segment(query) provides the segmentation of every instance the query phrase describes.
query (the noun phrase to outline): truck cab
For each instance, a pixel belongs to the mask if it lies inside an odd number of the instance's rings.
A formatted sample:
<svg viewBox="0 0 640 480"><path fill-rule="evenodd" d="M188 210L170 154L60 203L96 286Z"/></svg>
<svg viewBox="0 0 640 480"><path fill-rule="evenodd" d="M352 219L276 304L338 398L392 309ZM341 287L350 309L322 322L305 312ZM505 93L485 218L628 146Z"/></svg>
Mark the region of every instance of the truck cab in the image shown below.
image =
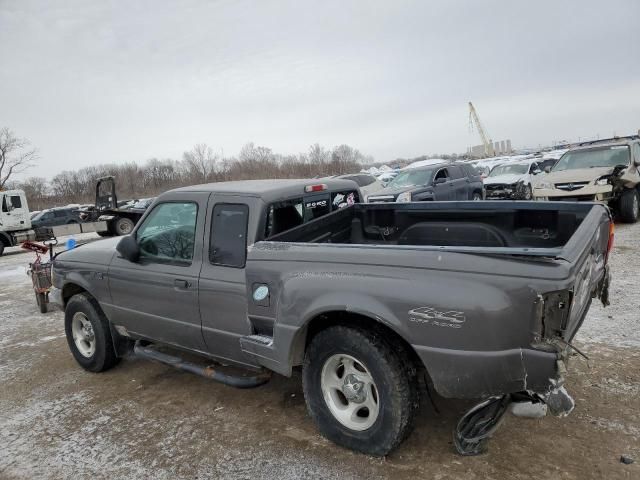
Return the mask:
<svg viewBox="0 0 640 480"><path fill-rule="evenodd" d="M25 193L21 190L0 191L0 231L7 232L27 229L31 228L31 224L28 206Z"/></svg>

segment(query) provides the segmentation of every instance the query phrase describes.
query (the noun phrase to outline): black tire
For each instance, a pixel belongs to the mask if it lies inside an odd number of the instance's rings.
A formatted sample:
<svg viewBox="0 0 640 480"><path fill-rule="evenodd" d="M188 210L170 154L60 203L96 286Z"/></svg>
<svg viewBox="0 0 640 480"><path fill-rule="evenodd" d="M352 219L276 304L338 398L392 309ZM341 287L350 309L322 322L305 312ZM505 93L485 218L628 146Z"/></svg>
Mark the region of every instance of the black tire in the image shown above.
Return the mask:
<svg viewBox="0 0 640 480"><path fill-rule="evenodd" d="M69 347L75 359L80 366L86 370L93 372L100 372L108 370L117 364L119 360L115 353L112 337L109 329L109 325L108 321L97 302L89 294L84 293L75 295L69 300L65 309L65 333ZM88 356L83 355L78 348L74 340L72 330L72 322L76 314L81 314L90 322L93 332L95 340L95 349L92 355Z"/></svg>
<svg viewBox="0 0 640 480"><path fill-rule="evenodd" d="M47 313L48 309L48 305L47 304L48 302L47 295L44 293L35 292L36 300L36 302L39 308L40 313Z"/></svg>
<svg viewBox="0 0 640 480"><path fill-rule="evenodd" d="M320 332L314 336L307 349L303 365L303 388L308 411L321 433L328 439L341 446L367 454L384 457L400 444L412 432L415 417L419 404L418 384L416 379L414 366L403 353L386 342L383 336L373 330L366 330L344 326L334 326ZM342 354L352 356L366 368L375 382L379 412L373 424L365 430L354 430L342 424L332 413L323 395L321 378L324 366L333 356Z"/></svg>
<svg viewBox="0 0 640 480"><path fill-rule="evenodd" d="M482 193L478 191L474 191L472 194L472 196L471 200L474 201L481 201L482 199Z"/></svg>
<svg viewBox="0 0 640 480"><path fill-rule="evenodd" d="M4 254L5 245L1 238L0 241L0 257Z"/></svg>
<svg viewBox="0 0 640 480"><path fill-rule="evenodd" d="M619 205L619 211L621 219L626 223L634 223L638 221L640 206L640 199L638 193L635 189L625 189L620 198Z"/></svg>
<svg viewBox="0 0 640 480"><path fill-rule="evenodd" d="M524 200L531 201L533 198L532 188L530 184L525 187Z"/></svg>
<svg viewBox="0 0 640 480"><path fill-rule="evenodd" d="M136 224L130 219L125 217L121 217L116 219L114 227L115 232L117 236L129 235L133 230Z"/></svg>
<svg viewBox="0 0 640 480"><path fill-rule="evenodd" d="M109 237L113 235L108 231L101 231L96 233L102 237Z"/></svg>

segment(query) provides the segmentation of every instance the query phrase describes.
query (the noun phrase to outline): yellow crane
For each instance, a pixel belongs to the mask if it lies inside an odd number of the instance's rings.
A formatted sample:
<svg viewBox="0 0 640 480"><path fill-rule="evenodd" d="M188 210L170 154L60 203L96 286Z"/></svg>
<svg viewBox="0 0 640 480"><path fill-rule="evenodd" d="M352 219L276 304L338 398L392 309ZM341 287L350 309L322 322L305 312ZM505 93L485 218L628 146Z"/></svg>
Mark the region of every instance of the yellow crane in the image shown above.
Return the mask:
<svg viewBox="0 0 640 480"><path fill-rule="evenodd" d="M482 125L476 110L472 103L473 102L469 102L469 126L471 131L473 130L474 124L476 129L480 135L482 142L484 146L485 153L485 157L491 157L495 156L495 153L492 141L489 137L486 131Z"/></svg>

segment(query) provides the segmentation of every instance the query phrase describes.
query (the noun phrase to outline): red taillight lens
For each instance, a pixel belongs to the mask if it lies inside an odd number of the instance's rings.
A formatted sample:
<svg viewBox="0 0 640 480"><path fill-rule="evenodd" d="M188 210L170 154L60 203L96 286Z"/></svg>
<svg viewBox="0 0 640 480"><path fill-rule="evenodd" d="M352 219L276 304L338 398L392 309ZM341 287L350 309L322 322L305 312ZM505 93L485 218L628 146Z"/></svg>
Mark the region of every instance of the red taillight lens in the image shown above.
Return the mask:
<svg viewBox="0 0 640 480"><path fill-rule="evenodd" d="M610 253L612 249L614 241L615 225L613 221L610 221L609 228L609 236L607 248L607 256L606 254L607 261Z"/></svg>
<svg viewBox="0 0 640 480"><path fill-rule="evenodd" d="M305 192L308 193L322 191L326 190L328 188L326 184L317 184L315 185L309 185L305 186Z"/></svg>

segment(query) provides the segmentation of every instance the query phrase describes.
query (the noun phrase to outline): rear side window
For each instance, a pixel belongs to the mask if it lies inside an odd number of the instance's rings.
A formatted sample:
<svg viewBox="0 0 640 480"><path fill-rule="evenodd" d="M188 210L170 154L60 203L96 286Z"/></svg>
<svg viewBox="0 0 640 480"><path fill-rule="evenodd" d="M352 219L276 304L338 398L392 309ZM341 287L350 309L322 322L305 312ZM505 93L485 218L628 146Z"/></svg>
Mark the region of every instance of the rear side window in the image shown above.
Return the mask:
<svg viewBox="0 0 640 480"><path fill-rule="evenodd" d="M212 264L217 265L233 267L244 267L246 258L247 234L249 209L247 205L241 204L217 204L214 208L211 226L210 247L209 259Z"/></svg>
<svg viewBox="0 0 640 480"><path fill-rule="evenodd" d="M448 169L450 175L452 179L459 179L464 177L463 173L460 167L456 165L451 165Z"/></svg>
<svg viewBox="0 0 640 480"><path fill-rule="evenodd" d="M63 218L67 216L67 215L66 211L61 210L57 210L53 212L55 218Z"/></svg>

